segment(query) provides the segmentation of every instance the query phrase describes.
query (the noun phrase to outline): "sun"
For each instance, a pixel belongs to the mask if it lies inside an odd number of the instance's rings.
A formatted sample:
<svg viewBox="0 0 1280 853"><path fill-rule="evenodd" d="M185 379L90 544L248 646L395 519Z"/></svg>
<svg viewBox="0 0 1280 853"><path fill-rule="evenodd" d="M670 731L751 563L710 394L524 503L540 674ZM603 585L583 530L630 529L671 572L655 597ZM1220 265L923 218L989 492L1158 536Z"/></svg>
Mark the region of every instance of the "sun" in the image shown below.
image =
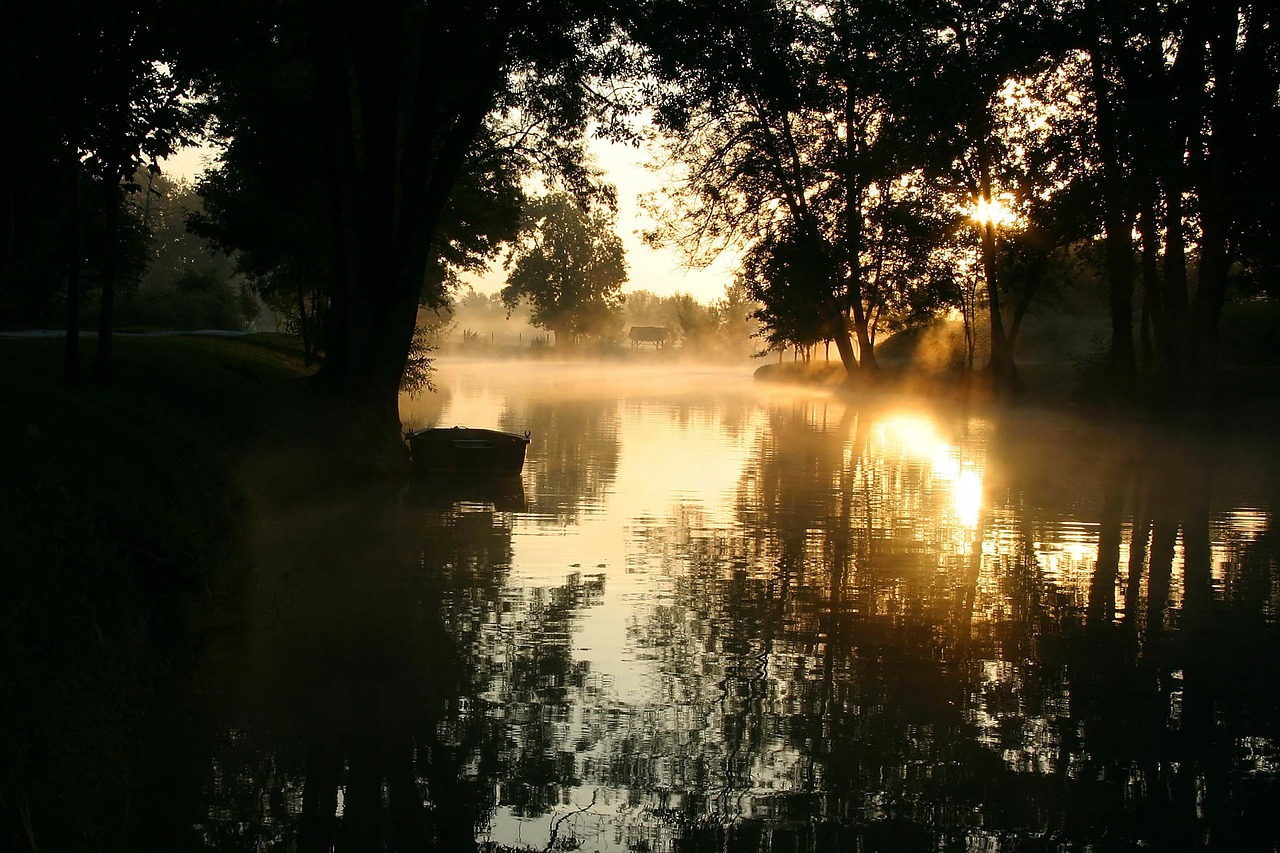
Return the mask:
<svg viewBox="0 0 1280 853"><path fill-rule="evenodd" d="M1007 204L1011 197L1007 193L993 199L977 198L968 212L969 218L975 222L984 225L990 224L1000 227L1011 225L1017 220L1016 215Z"/></svg>

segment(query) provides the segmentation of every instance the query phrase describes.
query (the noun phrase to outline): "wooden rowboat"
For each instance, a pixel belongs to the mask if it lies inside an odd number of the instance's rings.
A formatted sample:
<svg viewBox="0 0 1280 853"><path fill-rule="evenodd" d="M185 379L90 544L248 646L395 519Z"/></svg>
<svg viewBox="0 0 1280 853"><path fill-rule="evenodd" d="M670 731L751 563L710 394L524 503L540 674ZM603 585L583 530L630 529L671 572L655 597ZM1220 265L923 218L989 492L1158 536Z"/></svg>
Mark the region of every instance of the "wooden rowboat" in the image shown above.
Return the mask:
<svg viewBox="0 0 1280 853"><path fill-rule="evenodd" d="M456 472L477 473L487 475L515 476L521 472L530 438L528 431L523 435L486 429L456 426L451 428L430 428L413 431L406 436L415 472L427 475Z"/></svg>

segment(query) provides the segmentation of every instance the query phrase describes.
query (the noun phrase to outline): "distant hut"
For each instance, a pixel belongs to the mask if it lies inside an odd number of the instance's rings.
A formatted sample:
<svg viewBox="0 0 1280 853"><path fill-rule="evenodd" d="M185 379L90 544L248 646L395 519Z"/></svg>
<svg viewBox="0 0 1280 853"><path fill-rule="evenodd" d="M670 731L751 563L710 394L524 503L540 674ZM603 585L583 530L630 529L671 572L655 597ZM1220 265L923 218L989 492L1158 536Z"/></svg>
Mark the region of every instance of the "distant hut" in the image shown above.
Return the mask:
<svg viewBox="0 0 1280 853"><path fill-rule="evenodd" d="M653 344L656 349L665 347L669 334L665 327L657 326L631 326L628 336L633 349L637 349L643 344Z"/></svg>

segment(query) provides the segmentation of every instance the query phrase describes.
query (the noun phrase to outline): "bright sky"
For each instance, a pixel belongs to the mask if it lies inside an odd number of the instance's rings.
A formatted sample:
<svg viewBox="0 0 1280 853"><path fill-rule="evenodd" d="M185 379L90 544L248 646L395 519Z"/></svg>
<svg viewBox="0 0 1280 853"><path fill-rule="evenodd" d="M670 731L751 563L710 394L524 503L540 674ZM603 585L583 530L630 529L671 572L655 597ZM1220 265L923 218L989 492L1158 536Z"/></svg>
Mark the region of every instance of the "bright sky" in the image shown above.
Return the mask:
<svg viewBox="0 0 1280 853"><path fill-rule="evenodd" d="M645 245L640 235L652 222L639 210L638 197L661 188L661 176L650 171L644 165L650 156L649 149L595 140L590 147L609 182L617 186L619 203L618 230L627 252L629 279L623 291L648 290L663 296L684 292L707 304L723 297L727 286L732 280L736 257L722 256L709 268L702 270L685 270L675 250L654 250ZM166 172L176 177L190 178L203 171L211 154L208 149L196 147L184 150L165 163ZM497 292L505 283L505 275L499 262L487 275L469 280L476 290L487 293Z"/></svg>
<svg viewBox="0 0 1280 853"><path fill-rule="evenodd" d="M654 250L647 246L639 234L653 223L639 208L638 197L661 188L662 177L646 168L645 164L652 156L650 148L593 140L589 146L608 182L613 183L618 191L618 231L626 249L629 279L623 291L647 290L663 296L684 292L707 304L724 297L726 286L731 283L737 258L723 255L708 269L690 270L683 268L679 253L672 249ZM485 292L495 292L505 284L504 273L500 268L474 283L476 289Z"/></svg>

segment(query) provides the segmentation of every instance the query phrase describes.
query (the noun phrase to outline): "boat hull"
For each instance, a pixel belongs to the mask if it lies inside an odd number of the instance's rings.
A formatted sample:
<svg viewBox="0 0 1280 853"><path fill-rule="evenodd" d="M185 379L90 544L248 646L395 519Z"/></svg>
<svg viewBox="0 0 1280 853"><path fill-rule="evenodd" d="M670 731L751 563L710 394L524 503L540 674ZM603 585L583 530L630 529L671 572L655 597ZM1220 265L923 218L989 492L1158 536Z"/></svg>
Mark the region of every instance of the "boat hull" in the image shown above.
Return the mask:
<svg viewBox="0 0 1280 853"><path fill-rule="evenodd" d="M477 428L454 427L424 429L410 433L407 438L415 471L423 475L457 472L471 472L503 476L518 475L522 470L529 441L529 436Z"/></svg>

